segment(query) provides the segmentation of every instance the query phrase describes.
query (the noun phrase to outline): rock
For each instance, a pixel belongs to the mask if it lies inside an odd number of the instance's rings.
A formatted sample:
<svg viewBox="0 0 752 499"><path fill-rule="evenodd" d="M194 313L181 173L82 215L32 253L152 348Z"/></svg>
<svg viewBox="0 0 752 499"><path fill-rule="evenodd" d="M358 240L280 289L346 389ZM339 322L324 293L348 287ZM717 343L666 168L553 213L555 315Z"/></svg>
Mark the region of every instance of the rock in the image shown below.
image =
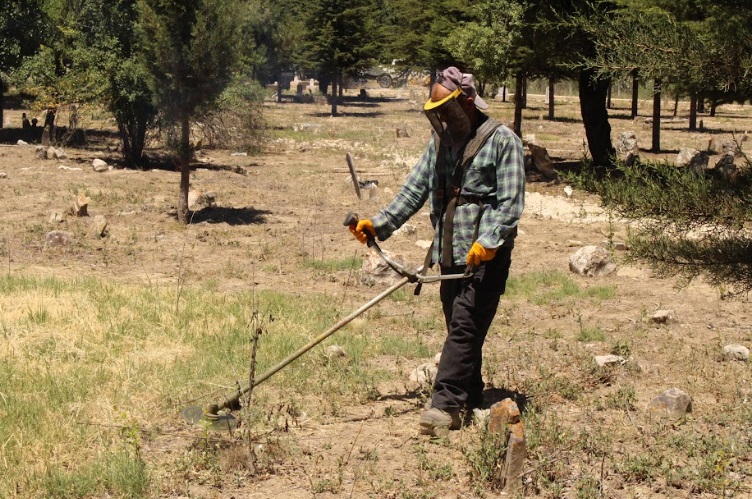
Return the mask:
<svg viewBox="0 0 752 499"><path fill-rule="evenodd" d="M83 169L76 167L71 167L63 165L60 165L59 167L58 165L58 169L68 171L80 171Z"/></svg>
<svg viewBox="0 0 752 499"><path fill-rule="evenodd" d="M107 226L107 222L104 216L100 215L97 215L90 226L89 231L89 236L94 239L99 239L105 236Z"/></svg>
<svg viewBox="0 0 752 499"><path fill-rule="evenodd" d="M41 146L36 146L35 149L35 157L39 159L47 159L47 150L45 147Z"/></svg>
<svg viewBox="0 0 752 499"><path fill-rule="evenodd" d="M689 164L696 155L701 152L697 150L692 148L684 148L680 150L675 161L675 166L683 167Z"/></svg>
<svg viewBox="0 0 752 499"><path fill-rule="evenodd" d="M407 223L405 223L398 229L392 234L397 235L401 235L405 236L408 235L412 235L416 233L416 229L414 225Z"/></svg>
<svg viewBox="0 0 752 499"><path fill-rule="evenodd" d="M432 363L426 363L419 366L410 373L409 377L409 381L417 384L419 389L424 389L433 386L434 381L438 370L436 366Z"/></svg>
<svg viewBox="0 0 752 499"><path fill-rule="evenodd" d="M51 231L46 234L44 248L46 249L51 248L62 247L70 245L73 237L73 233L64 231L59 231Z"/></svg>
<svg viewBox="0 0 752 499"><path fill-rule="evenodd" d="M403 278L398 274L376 254L371 252L363 263L360 272L360 279L361 283L370 286L378 284L393 284ZM402 258L390 252L383 250L385 256L401 265L404 265Z"/></svg>
<svg viewBox="0 0 752 499"><path fill-rule="evenodd" d="M46 151L46 159L50 160L55 159L56 159L56 151L54 147L48 147Z"/></svg>
<svg viewBox="0 0 752 499"><path fill-rule="evenodd" d="M17 145L22 146L30 145L28 143L23 140L19 139L17 142Z"/></svg>
<svg viewBox="0 0 752 499"><path fill-rule="evenodd" d="M6 179L8 178L8 174L5 172L0 172L0 179Z"/></svg>
<svg viewBox="0 0 752 499"><path fill-rule="evenodd" d="M728 180L732 178L736 175L737 168L734 162L734 156L731 154L724 154L719 161L715 164L715 171L724 179Z"/></svg>
<svg viewBox="0 0 752 499"><path fill-rule="evenodd" d="M723 351L723 358L726 360L733 360L748 361L750 356L750 352L748 348L742 345L735 344L732 344L724 346Z"/></svg>
<svg viewBox="0 0 752 499"><path fill-rule="evenodd" d="M54 151L54 155L55 159L62 160L64 160L68 158L67 154L65 152L62 148L55 148Z"/></svg>
<svg viewBox="0 0 752 499"><path fill-rule="evenodd" d="M721 152L725 155L730 155L735 157L741 155L741 151L739 147L736 142L732 140L732 141L723 142Z"/></svg>
<svg viewBox="0 0 752 499"><path fill-rule="evenodd" d="M434 363L437 367L439 365L441 357L441 351L434 356Z"/></svg>
<svg viewBox="0 0 752 499"><path fill-rule="evenodd" d="M685 392L677 388L670 388L659 395L652 400L648 407L651 412L655 412L673 418L677 419L692 411L692 406L691 397Z"/></svg>
<svg viewBox="0 0 752 499"><path fill-rule="evenodd" d="M616 265L611 261L609 252L605 248L598 246L586 246L581 248L570 257L569 267L572 272L589 277L601 277L612 273L617 269Z"/></svg>
<svg viewBox="0 0 752 499"><path fill-rule="evenodd" d="M485 425L486 421L490 418L490 409L473 408L472 413L472 422L477 426Z"/></svg>
<svg viewBox="0 0 752 499"><path fill-rule="evenodd" d="M98 158L97 158L92 161L92 167L95 172L104 172L109 170L109 167L106 162Z"/></svg>
<svg viewBox="0 0 752 499"><path fill-rule="evenodd" d="M558 173L555 168L555 164L548 154L546 148L541 145L537 144L533 141L527 142L527 146L531 153L534 166L542 175L548 179L558 178Z"/></svg>
<svg viewBox="0 0 752 499"><path fill-rule="evenodd" d="M72 203L71 210L71 214L75 216L80 217L88 216L88 204L90 199L82 192L78 194L76 200Z"/></svg>
<svg viewBox="0 0 752 499"><path fill-rule="evenodd" d="M336 358L346 358L347 354L341 346L337 345L331 345L326 348L325 352L327 357L327 358L331 359Z"/></svg>
<svg viewBox="0 0 752 499"><path fill-rule="evenodd" d="M632 131L627 131L620 133L614 146L617 154L617 158L625 162L630 156L639 156L639 148L636 133Z"/></svg>
<svg viewBox="0 0 752 499"><path fill-rule="evenodd" d="M571 198L573 194L573 190L571 186L568 185L564 187L564 192L567 198Z"/></svg>
<svg viewBox="0 0 752 499"><path fill-rule="evenodd" d="M610 355L597 356L593 356L594 360L599 367L603 367L615 365L622 365L626 363L626 359L622 357L617 355L609 354Z"/></svg>
<svg viewBox="0 0 752 499"><path fill-rule="evenodd" d="M716 154L717 152L717 146L716 141L714 138L710 138L708 142L708 147L707 145L706 151L711 154Z"/></svg>
<svg viewBox="0 0 752 499"><path fill-rule="evenodd" d="M566 243L568 247L577 247L582 246L583 243L581 241L577 240L567 240Z"/></svg>
<svg viewBox="0 0 752 499"><path fill-rule="evenodd" d="M249 154L246 152L233 152L235 153L231 153L230 156L243 157L247 156Z"/></svg>
<svg viewBox="0 0 752 499"><path fill-rule="evenodd" d="M674 320L675 320L675 314L673 310L659 310L654 312L651 318L652 322L661 324L665 324Z"/></svg>
<svg viewBox="0 0 752 499"><path fill-rule="evenodd" d="M423 240L419 240L415 242L415 245L421 248L426 250L431 246L432 242L433 241Z"/></svg>
<svg viewBox="0 0 752 499"><path fill-rule="evenodd" d="M396 138L408 138L411 136L408 130L406 125L402 125L402 126L396 128L395 132L396 134Z"/></svg>
<svg viewBox="0 0 752 499"><path fill-rule="evenodd" d="M63 213L59 211L53 210L50 214L48 221L51 224L60 223L64 221L64 215Z"/></svg>
<svg viewBox="0 0 752 499"><path fill-rule="evenodd" d="M209 192L195 191L191 190L188 194L188 206L190 210L195 210L200 209L206 207L211 207L215 205L216 198L217 194L213 192Z"/></svg>

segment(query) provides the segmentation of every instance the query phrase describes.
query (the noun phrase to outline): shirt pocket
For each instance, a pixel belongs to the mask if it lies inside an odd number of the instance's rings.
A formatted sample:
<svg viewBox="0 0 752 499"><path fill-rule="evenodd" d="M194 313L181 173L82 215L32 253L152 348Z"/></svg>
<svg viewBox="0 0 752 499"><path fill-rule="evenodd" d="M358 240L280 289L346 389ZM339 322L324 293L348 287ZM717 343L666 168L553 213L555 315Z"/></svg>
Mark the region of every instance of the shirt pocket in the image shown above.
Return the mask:
<svg viewBox="0 0 752 499"><path fill-rule="evenodd" d="M486 197L496 192L496 167L492 160L480 156L476 156L467 168L463 185L463 192L465 193L482 197Z"/></svg>

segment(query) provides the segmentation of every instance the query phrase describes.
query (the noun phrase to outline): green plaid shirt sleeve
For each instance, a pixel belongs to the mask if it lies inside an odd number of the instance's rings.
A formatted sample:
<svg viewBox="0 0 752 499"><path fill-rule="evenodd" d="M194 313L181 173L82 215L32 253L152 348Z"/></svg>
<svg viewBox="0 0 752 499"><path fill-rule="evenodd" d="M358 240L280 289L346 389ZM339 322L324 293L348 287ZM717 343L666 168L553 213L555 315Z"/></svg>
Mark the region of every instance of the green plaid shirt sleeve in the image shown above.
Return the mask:
<svg viewBox="0 0 752 499"><path fill-rule="evenodd" d="M428 198L433 175L436 158L433 139L431 140L418 162L411 171L401 189L389 205L372 218L377 237L382 241L386 239L422 207Z"/></svg>
<svg viewBox="0 0 752 499"><path fill-rule="evenodd" d="M466 169L462 186L462 194L480 199L483 204L483 212L478 220L480 205L473 203L458 205L454 216L452 248L453 262L441 262L443 266L463 265L474 239L476 220L479 224L477 241L486 248L497 248L504 244L519 221L524 207L524 195L525 181L522 142L508 127L500 126L486 142ZM422 156L407 178L400 191L391 203L372 219L378 238L383 241L420 209L426 201L430 200L431 218L435 230L432 263L439 262L441 240L444 223L437 223L443 215L443 201L436 191L452 192L448 185L438 188L439 181L435 170L436 152L432 139ZM448 171L446 176L448 183L454 172Z"/></svg>

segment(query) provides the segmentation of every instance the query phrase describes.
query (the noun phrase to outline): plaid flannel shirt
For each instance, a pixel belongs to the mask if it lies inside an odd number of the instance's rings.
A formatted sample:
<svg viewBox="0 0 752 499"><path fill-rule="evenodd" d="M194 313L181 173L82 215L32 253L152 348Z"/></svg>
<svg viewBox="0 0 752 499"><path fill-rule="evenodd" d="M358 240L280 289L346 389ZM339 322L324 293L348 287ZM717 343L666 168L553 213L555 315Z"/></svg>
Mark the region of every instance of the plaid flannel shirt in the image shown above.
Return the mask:
<svg viewBox="0 0 752 499"><path fill-rule="evenodd" d="M519 138L505 126L499 126L488 139L468 166L464 176L461 194L479 197L484 206L479 225L477 242L488 249L501 247L518 223L524 207L524 191L525 179L522 144ZM400 191L389 205L371 219L378 238L383 241L401 226L429 200L431 220L435 231L433 248L432 265L440 260L441 235L439 218L443 216L443 200L437 191L451 192L450 185L457 162L448 150L446 185L439 189L439 179L436 170L436 155L435 142L432 138L422 156L410 173ZM463 265L472 244L479 210L479 204L469 203L457 206L453 222L453 263L441 262L442 266ZM482 115L481 122L487 117Z"/></svg>

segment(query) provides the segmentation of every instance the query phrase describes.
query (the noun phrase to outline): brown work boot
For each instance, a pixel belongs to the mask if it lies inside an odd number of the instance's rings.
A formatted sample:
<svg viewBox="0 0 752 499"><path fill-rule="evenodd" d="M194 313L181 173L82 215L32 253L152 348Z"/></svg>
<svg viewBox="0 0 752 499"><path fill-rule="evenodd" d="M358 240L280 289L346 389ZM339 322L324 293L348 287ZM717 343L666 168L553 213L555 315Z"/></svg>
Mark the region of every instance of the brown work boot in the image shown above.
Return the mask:
<svg viewBox="0 0 752 499"><path fill-rule="evenodd" d="M451 409L447 411L434 407L432 407L423 413L420 419L420 434L438 437L443 437L448 435L449 430L458 430L461 426L461 421L458 409Z"/></svg>

